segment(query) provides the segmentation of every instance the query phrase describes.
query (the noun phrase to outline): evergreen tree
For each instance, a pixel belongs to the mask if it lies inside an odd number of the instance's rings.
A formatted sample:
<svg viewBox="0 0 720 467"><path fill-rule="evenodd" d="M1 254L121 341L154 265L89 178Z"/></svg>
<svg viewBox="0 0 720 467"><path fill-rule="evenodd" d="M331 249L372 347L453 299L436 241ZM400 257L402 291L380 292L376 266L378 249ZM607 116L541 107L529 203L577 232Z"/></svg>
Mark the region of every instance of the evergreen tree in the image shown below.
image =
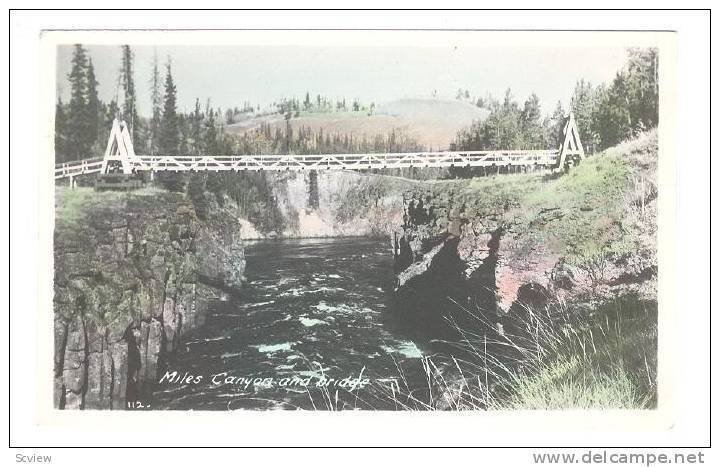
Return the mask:
<svg viewBox="0 0 720 467"><path fill-rule="evenodd" d="M547 143L545 139L544 130L542 124L542 115L539 98L534 92L526 101L520 116L520 125L524 142L524 146L528 149L544 149Z"/></svg>
<svg viewBox="0 0 720 467"><path fill-rule="evenodd" d="M200 108L199 99L196 98L195 108L190 120L190 140L191 138L190 149L192 155L197 156L201 155L203 150L202 143L202 127L203 115Z"/></svg>
<svg viewBox="0 0 720 467"><path fill-rule="evenodd" d="M123 95L124 99L122 112L123 118L130 128L130 133L134 146L139 147L143 147L140 130L141 122L137 114L136 101L136 94L134 82L133 53L128 45L122 45L122 54L121 81L123 89Z"/></svg>
<svg viewBox="0 0 720 467"><path fill-rule="evenodd" d="M633 130L637 130L657 126L658 122L659 89L658 74L658 49L651 48L649 49L629 49L626 75L627 89L627 99Z"/></svg>
<svg viewBox="0 0 720 467"><path fill-rule="evenodd" d="M89 58L87 72L87 109L88 127L87 142L90 147L95 147L95 154L101 150L97 148L102 146L103 142L100 141L101 103L99 99L97 89L98 83L95 76L92 59Z"/></svg>
<svg viewBox="0 0 720 467"><path fill-rule="evenodd" d="M159 149L161 154L166 155L177 155L179 144L178 119L176 105L176 88L172 76L171 65L169 61L166 67L166 73L164 87L164 94L163 109L160 127Z"/></svg>
<svg viewBox="0 0 720 467"><path fill-rule="evenodd" d="M112 128L113 121L119 117L120 110L116 100L112 100L108 106L107 106L104 123L104 127L108 129Z"/></svg>
<svg viewBox="0 0 720 467"><path fill-rule="evenodd" d="M88 135L90 131L89 124L87 100L87 74L88 62L86 52L81 44L76 44L74 49L72 61L71 71L68 77L71 87L71 92L69 106L69 111L67 121L67 150L68 160L73 160L85 158L90 156L91 145L89 143Z"/></svg>
<svg viewBox="0 0 720 467"><path fill-rule="evenodd" d="M598 134L598 138L601 144L601 148L610 147L629 137L632 133L633 129L633 124L628 104L625 78L624 73L620 72L616 76L611 86L607 88L600 88L599 96L599 105L596 114L595 123L594 127Z"/></svg>
<svg viewBox="0 0 720 467"><path fill-rule="evenodd" d="M156 52L153 57L151 78L150 82L151 88L151 95L152 115L150 123L149 134L150 137L149 146L150 151L153 155L158 153L159 135L160 123L163 109L162 94L160 89L161 83L161 79L158 65L157 54Z"/></svg>
<svg viewBox="0 0 720 467"><path fill-rule="evenodd" d="M555 148L559 148L563 141L565 120L566 115L561 102L558 101L549 122L549 138L551 147Z"/></svg>
<svg viewBox="0 0 720 467"><path fill-rule="evenodd" d="M570 107L574 114L579 132L585 148L590 152L594 152L597 144L595 121L597 113L599 101L599 95L596 89L588 82L581 78L576 84Z"/></svg>
<svg viewBox="0 0 720 467"><path fill-rule="evenodd" d="M59 96L56 103L55 124L55 136L54 140L55 150L55 159L56 163L62 163L67 161L68 154L67 153L67 117L62 100Z"/></svg>
<svg viewBox="0 0 720 467"><path fill-rule="evenodd" d="M522 110L513 97L510 89L507 88L502 104L490 97L486 101L490 106L491 112L484 121L476 122L469 128L460 132L452 146L453 149L472 150L525 149L528 145L541 148L545 146L543 131L540 120L541 113L539 99L534 94L529 98Z"/></svg>
<svg viewBox="0 0 720 467"><path fill-rule="evenodd" d="M176 156L180 147L180 137L179 124L176 106L176 87L172 78L171 65L169 60L166 66L166 73L164 87L164 92L163 111L160 126L160 134L158 147L161 154L169 156ZM171 172L162 172L159 179L166 189L173 191L183 191L184 187L183 179L180 174Z"/></svg>
<svg viewBox="0 0 720 467"><path fill-rule="evenodd" d="M204 155L217 155L218 151L217 130L215 124L215 119L213 111L211 109L204 123L203 142Z"/></svg>

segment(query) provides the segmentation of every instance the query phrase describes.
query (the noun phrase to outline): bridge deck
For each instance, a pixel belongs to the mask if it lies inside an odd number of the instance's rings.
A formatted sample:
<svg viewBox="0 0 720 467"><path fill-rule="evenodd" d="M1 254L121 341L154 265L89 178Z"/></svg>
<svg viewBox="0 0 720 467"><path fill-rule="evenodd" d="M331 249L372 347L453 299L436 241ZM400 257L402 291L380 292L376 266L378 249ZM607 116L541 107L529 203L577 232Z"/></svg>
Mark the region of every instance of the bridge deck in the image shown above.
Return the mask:
<svg viewBox="0 0 720 467"><path fill-rule="evenodd" d="M532 150L530 151L462 151L367 154L282 155L192 156L154 156L140 155L128 157L135 171L171 171L176 172L199 171L277 171L328 170L362 170L418 167L418 168L441 167L547 166L558 165L559 150ZM54 179L60 179L85 174L100 173L103 167L103 159L85 159L56 165Z"/></svg>

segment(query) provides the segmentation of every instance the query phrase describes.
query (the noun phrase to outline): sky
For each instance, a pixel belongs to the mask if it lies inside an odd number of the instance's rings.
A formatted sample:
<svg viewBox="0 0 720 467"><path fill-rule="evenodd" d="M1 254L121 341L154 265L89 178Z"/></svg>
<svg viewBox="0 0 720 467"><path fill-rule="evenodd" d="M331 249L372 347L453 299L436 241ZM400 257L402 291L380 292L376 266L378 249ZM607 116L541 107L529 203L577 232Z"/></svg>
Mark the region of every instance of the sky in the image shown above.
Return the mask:
<svg viewBox="0 0 720 467"><path fill-rule="evenodd" d="M382 47L345 46L339 47L305 46L217 46L203 45L181 46L133 46L138 108L140 115L148 115L150 107L150 83L153 57L156 53L161 66L171 58L173 76L178 90L178 108L182 111L192 111L196 97L204 105L208 98L214 107L239 107L247 100L252 105L267 106L283 97L304 97L307 91L312 96L319 94L335 99L358 99L365 103L381 103L403 98L431 97L435 91L437 97L453 98L459 88L468 89L473 96L481 97L489 93L501 98L508 86L518 101L523 102L533 91L539 96L544 113L551 113L559 100L566 108L577 80L583 78L595 84L610 81L625 62L626 53L623 47L508 47L489 44L485 46L454 46L420 47L404 46ZM121 52L120 45L85 45L94 64L101 99L107 103L117 95ZM69 96L68 76L73 46L60 45L57 56L57 93L65 102Z"/></svg>

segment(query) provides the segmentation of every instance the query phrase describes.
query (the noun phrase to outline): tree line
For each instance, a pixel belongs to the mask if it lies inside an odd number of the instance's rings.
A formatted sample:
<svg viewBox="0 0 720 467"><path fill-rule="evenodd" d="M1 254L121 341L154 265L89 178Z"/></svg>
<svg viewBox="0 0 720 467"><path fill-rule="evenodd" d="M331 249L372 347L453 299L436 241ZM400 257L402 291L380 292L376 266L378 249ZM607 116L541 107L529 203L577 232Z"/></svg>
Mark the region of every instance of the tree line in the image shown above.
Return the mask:
<svg viewBox="0 0 720 467"><path fill-rule="evenodd" d="M284 98L274 104L276 111L285 116L285 125L272 130L270 126L263 124L258 129L239 135L226 133L224 127L260 110L247 101L241 106L227 109L213 108L208 100L203 108L197 98L193 110L186 113L177 110L177 86L173 78L170 56L164 66L164 77L156 55L153 59L150 83L151 115L147 118L140 117L137 108L137 90L134 77L135 61L132 49L127 45L121 46L121 58L115 95L107 104L98 98L98 86L91 57L82 44L74 44L69 77L70 97L67 104L58 96L55 123L55 147L57 163L99 156L103 154L113 119L123 120L128 124L136 153L197 155L206 154L262 154L284 152L302 153L361 152L376 152L405 149L410 150L420 149L417 143L393 130L386 135L359 137L348 134L326 134L321 130L316 133L307 128L294 129L291 120L303 112L355 111L374 112L374 102L368 107L357 100L347 103L345 99L334 101L318 94L314 99L307 92L304 100Z"/></svg>
<svg viewBox="0 0 720 467"><path fill-rule="evenodd" d="M587 152L594 152L614 145L644 130L658 125L658 58L657 49L629 49L626 63L611 82L595 86L583 79L577 81L569 108L574 112L582 141ZM538 97L533 93L521 106L514 98L508 88L502 102L489 95L482 100L481 106L490 110L488 117L459 132L451 147L460 150L527 149L543 149L560 147L566 112L561 103L557 103L551 115L543 117Z"/></svg>
<svg viewBox="0 0 720 467"><path fill-rule="evenodd" d="M95 74L92 59L82 44L74 44L71 62L71 70L68 76L70 87L70 97L67 103L63 102L61 96L57 97L55 121L55 151L57 163L92 157L99 157L104 152L113 120L117 118L123 120L128 124L134 147L140 151L154 153L164 144L173 146L173 118L175 93L172 81L170 61L166 66L165 92L160 91L161 83L156 56L154 60L151 87L152 117L146 121L137 112L137 95L134 74L134 55L130 47L126 45L121 46L121 58L115 94L109 103L100 100L98 94L98 84Z"/></svg>
<svg viewBox="0 0 720 467"><path fill-rule="evenodd" d="M144 119L138 114L133 52L129 46L123 44L115 97L107 104L100 100L92 59L82 44L75 44L68 79L70 86L70 100L65 104L59 96L56 107L55 135L56 163L102 155L113 119L122 119L129 125L134 145L137 153L199 155L203 154L338 153L396 152L424 150L416 141L395 130L384 135L362 136L315 131L305 127L294 128L293 119L299 111L326 111L333 107L332 101L318 94L313 100L307 92L304 99L282 99L278 105L286 123L274 126L264 123L255 129L238 135L225 132L225 126L240 114L253 109L246 101L241 108L223 111L212 107L208 100L203 108L197 98L193 110L186 113L177 110L177 86L173 78L170 57L164 64L164 77L156 55L153 59L150 83L151 115ZM627 62L611 83L595 86L582 79L577 82L570 106L574 112L583 142L589 152L611 146L646 128L656 126L658 122L657 49L629 49ZM551 115L543 117L538 96L533 93L520 105L509 88L501 101L489 95L482 99L482 105L491 111L487 118L459 132L450 149L465 150L520 149L543 149L560 146L566 111L559 101ZM337 109L368 110L358 100L346 105L345 100L334 103Z"/></svg>

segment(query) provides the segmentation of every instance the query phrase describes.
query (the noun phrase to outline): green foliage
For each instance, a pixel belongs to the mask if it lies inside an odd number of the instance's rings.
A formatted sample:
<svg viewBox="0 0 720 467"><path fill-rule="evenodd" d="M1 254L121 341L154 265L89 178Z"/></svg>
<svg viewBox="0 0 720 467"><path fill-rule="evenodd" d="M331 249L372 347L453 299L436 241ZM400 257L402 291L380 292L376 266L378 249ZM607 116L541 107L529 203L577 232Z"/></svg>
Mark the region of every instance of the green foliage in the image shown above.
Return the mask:
<svg viewBox="0 0 720 467"><path fill-rule="evenodd" d="M587 311L569 310L551 303L549 313L532 313L525 324L530 328L539 329L530 345L540 351L528 354L523 368L512 372L503 384L505 397L501 396L496 401L499 408L524 409L573 409L648 408L655 405L657 385L657 305L629 296L607 302Z"/></svg>
<svg viewBox="0 0 720 467"><path fill-rule="evenodd" d="M628 49L628 62L611 83L595 87L583 79L577 81L569 109L574 112L582 142L587 152L592 153L615 145L645 130L656 126L658 122L658 98L659 94L657 70L658 62L657 49ZM484 121L475 123L458 134L451 148L461 150L530 149L543 149L560 146L565 114L559 102L552 116L542 119L539 100L534 93L527 99L522 107L514 100L508 88L501 104L491 96L478 100L478 105L490 109L490 114Z"/></svg>
<svg viewBox="0 0 720 467"><path fill-rule="evenodd" d="M56 104L55 121L55 126L54 143L56 159L57 164L66 160L68 151L68 120L64 105L60 97L59 96Z"/></svg>
<svg viewBox="0 0 720 467"><path fill-rule="evenodd" d="M548 122L542 120L539 98L534 93L526 100L522 107L514 100L510 89L508 89L501 104L489 98L487 105L490 105L490 113L485 120L475 123L469 128L460 132L451 148L457 150L485 150L508 149L546 149L550 140L551 129Z"/></svg>
<svg viewBox="0 0 720 467"><path fill-rule="evenodd" d="M310 128L302 126L294 128L290 119L285 128L273 127L268 124L262 124L256 129L240 135L231 135L220 133L217 137L219 143L227 152L235 154L318 154L406 152L424 150L418 142L401 131L393 129L384 135L380 134L370 138L351 134L327 133L322 129L315 131Z"/></svg>
<svg viewBox="0 0 720 467"><path fill-rule="evenodd" d="M169 61L166 66L166 72L164 88L164 99L162 117L160 125L159 150L162 154L169 155L177 155L178 152L180 135L179 136L178 118L176 106L176 94L177 90L172 77L171 63Z"/></svg>
<svg viewBox="0 0 720 467"><path fill-rule="evenodd" d="M523 375L513 379L511 392L512 396L505 400L498 401L496 409L515 410L622 409L633 409L644 408L647 404L646 396L640 393L634 384L630 375L620 365L615 365L608 371L594 371L592 365L588 368L585 363L575 356L563 356L545 365L539 373L529 376Z"/></svg>
<svg viewBox="0 0 720 467"><path fill-rule="evenodd" d="M215 121L215 116L211 108L205 120L203 128L203 154L210 155L218 154L219 149L218 138L218 133Z"/></svg>
<svg viewBox="0 0 720 467"><path fill-rule="evenodd" d="M222 203L225 195L236 203L240 215L256 225L261 232L266 233L272 231L281 232L284 228L284 221L270 186L265 172L246 172L240 173L221 172L206 174L205 190L213 194L218 203Z"/></svg>
<svg viewBox="0 0 720 467"><path fill-rule="evenodd" d="M571 101L570 107L574 113L578 129L582 139L583 146L588 153L594 153L599 142L595 119L597 114L600 103L600 96L595 90L591 84L583 79L577 81Z"/></svg>
<svg viewBox="0 0 720 467"><path fill-rule="evenodd" d="M87 95L87 108L88 120L87 127L88 133L87 138L94 146L98 141L98 137L100 133L100 124L102 111L97 89L98 83L95 76L92 59L88 59L88 66L86 74L87 84L86 97Z"/></svg>
<svg viewBox="0 0 720 467"><path fill-rule="evenodd" d="M614 255L621 255L627 248L626 241L628 236L622 227L621 221L624 210L623 197L629 185L627 162L620 156L613 154L602 154L587 159L568 174L548 183L541 183L537 189L528 192L520 203L523 207L517 214L518 228L533 233L536 242L547 246L565 257L568 263L583 268L593 280L602 281L609 259ZM538 212L547 214L538 216Z"/></svg>
<svg viewBox="0 0 720 467"><path fill-rule="evenodd" d="M548 138L551 148L558 148L562 145L564 136L563 131L564 133L565 119L566 113L562 107L562 103L558 101L555 109L546 124L546 126L549 130Z"/></svg>
<svg viewBox="0 0 720 467"><path fill-rule="evenodd" d="M157 54L153 54L152 71L150 84L151 86L150 93L152 108L152 115L148 128L149 132L148 147L151 155L159 154L159 147L160 125L163 109L163 96L160 89L161 79L158 64Z"/></svg>
<svg viewBox="0 0 720 467"><path fill-rule="evenodd" d="M123 101L122 114L123 120L130 126L130 132L134 145L139 148L144 148L144 143L141 130L142 122L137 113L137 100L134 79L134 56L131 48L127 45L121 46L122 52L122 64L120 74L120 80L122 85L124 98Z"/></svg>
<svg viewBox="0 0 720 467"><path fill-rule="evenodd" d="M401 373L396 386L380 389L379 400L391 399L398 408L409 410L566 410L651 409L657 405L657 304L627 296L590 306L566 305L553 301L538 309L526 308L512 317L512 328L501 333L486 327L481 334L474 329L456 327L461 340L451 343L453 350L450 357L441 352L421 360L428 385L423 391L415 387L411 389ZM470 310L458 304L459 309L479 322L486 322L483 310Z"/></svg>
<svg viewBox="0 0 720 467"><path fill-rule="evenodd" d="M463 182L435 184L433 197L455 196L455 205L464 205L464 218L497 217L510 228L515 241L522 241L529 250L541 247L563 258L567 265L579 268L594 286L605 283L609 276L609 272L620 265L629 271L633 263L634 274L654 265L655 252L653 203L657 194L653 173L657 158L657 132L650 131L616 147L587 158L579 165L560 177L545 176L531 173L477 178Z"/></svg>
<svg viewBox="0 0 720 467"><path fill-rule="evenodd" d="M73 53L71 72L68 76L70 82L71 94L70 100L66 106L59 98L56 108L56 162L60 162L100 156L105 147L113 119L117 118L120 114L117 102L113 99L108 106L100 100L98 94L98 86L93 63L86 50L81 44L76 44ZM123 59L120 75L125 93L122 118L126 119L133 129L133 141L136 147L142 148L141 121L135 109L134 85L132 78L132 55L129 47L123 45Z"/></svg>
<svg viewBox="0 0 720 467"><path fill-rule="evenodd" d="M93 197L94 190L87 188L66 189L62 188L57 188L58 194L56 197L57 201L56 212L57 224L70 225L76 224L84 218L84 209Z"/></svg>
<svg viewBox="0 0 720 467"><path fill-rule="evenodd" d="M657 126L658 122L659 89L658 76L658 49L628 49L628 63L615 77L610 85L601 85L595 88L582 80L578 82L573 99L573 109L576 113L579 129L583 138L588 141L591 150L608 148L647 129Z"/></svg>
<svg viewBox="0 0 720 467"><path fill-rule="evenodd" d="M67 144L64 148L68 153L58 155L61 161L81 159L89 156L92 145L94 141L90 134L92 116L88 107L88 60L86 51L81 44L76 44L73 53L71 72L68 76L70 82L71 92L67 117Z"/></svg>
<svg viewBox="0 0 720 467"><path fill-rule="evenodd" d="M171 65L169 61L166 66L166 71L164 91L164 99L162 116L160 124L160 131L158 145L158 149L162 154L169 155L178 155L180 144L180 131L179 120L176 108L176 88L172 76ZM158 179L163 186L170 191L183 192L185 187L185 182L184 178L181 174L172 172L163 172L158 175Z"/></svg>

